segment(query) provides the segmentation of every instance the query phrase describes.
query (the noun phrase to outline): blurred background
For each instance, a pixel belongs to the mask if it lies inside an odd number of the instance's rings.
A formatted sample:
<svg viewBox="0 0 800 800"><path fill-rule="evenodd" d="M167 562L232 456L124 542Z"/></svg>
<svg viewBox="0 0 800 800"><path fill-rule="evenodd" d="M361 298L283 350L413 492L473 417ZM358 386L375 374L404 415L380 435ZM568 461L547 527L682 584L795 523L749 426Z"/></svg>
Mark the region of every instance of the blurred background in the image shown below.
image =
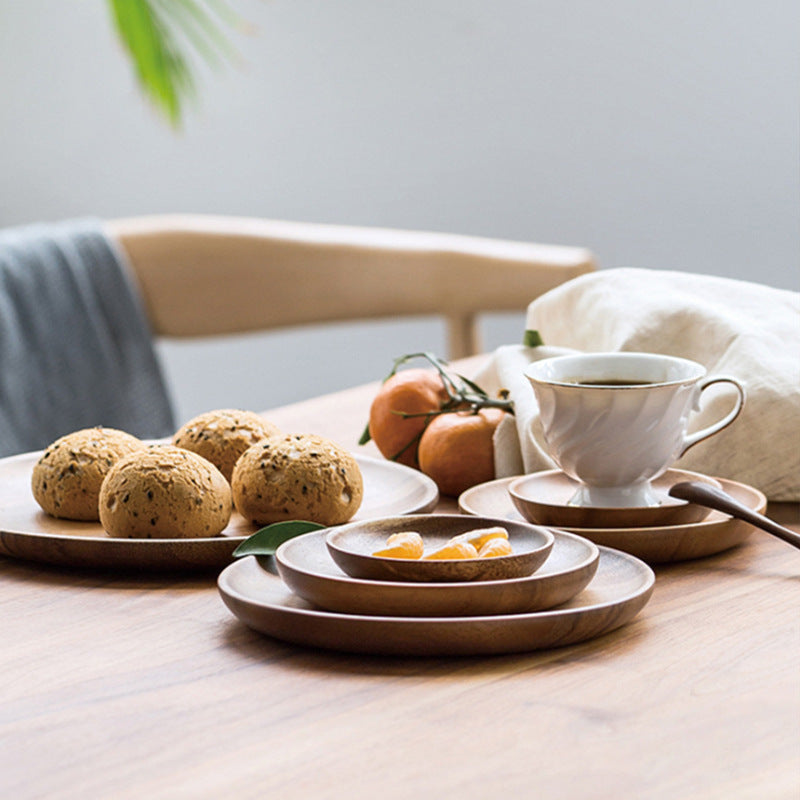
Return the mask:
<svg viewBox="0 0 800 800"><path fill-rule="evenodd" d="M195 212L440 231L589 247L602 268L633 266L707 273L797 290L800 283L799 58L800 4L790 0L383 0L228 0L253 30L227 34L240 55L236 64L199 69L198 97L176 131L143 98L103 0L0 0L0 227L90 215L105 218L166 212ZM421 349L444 352L444 327L432 320L330 326L209 342L162 342L159 346L180 420L213 407L234 406L259 410L384 376L396 355ZM523 313L485 319L487 346L521 341Z"/></svg>

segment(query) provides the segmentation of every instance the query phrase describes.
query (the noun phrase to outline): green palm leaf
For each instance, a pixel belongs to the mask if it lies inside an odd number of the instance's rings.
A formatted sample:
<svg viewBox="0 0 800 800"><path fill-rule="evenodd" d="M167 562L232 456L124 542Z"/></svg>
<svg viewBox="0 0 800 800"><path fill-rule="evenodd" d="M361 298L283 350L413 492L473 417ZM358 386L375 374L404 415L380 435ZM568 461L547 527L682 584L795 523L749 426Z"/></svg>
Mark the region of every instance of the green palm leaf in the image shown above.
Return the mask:
<svg viewBox="0 0 800 800"><path fill-rule="evenodd" d="M180 127L185 102L195 96L196 86L192 62L197 57L212 66L218 66L224 60L232 60L236 55L235 50L221 29L221 25L241 27L241 20L220 0L206 0L205 4L199 0L107 0L116 30L132 61L137 79L144 93L174 127Z"/></svg>

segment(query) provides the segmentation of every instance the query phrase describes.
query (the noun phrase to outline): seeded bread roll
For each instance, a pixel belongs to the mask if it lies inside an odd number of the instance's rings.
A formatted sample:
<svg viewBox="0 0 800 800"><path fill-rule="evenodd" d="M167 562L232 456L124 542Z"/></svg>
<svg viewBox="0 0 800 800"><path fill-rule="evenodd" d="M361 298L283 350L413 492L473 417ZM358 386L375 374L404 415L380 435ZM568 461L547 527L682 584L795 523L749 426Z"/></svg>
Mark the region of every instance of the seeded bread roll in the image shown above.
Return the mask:
<svg viewBox="0 0 800 800"><path fill-rule="evenodd" d="M99 508L101 525L111 536L123 538L191 538L214 537L228 525L232 510L230 486L218 469L208 461L195 453L169 445L156 445L119 460L109 472L101 487Z"/></svg>
<svg viewBox="0 0 800 800"><path fill-rule="evenodd" d="M192 451L202 456L215 465L230 483L234 465L243 452L254 444L272 435L280 435L281 431L274 425L253 412L234 409L223 409L206 412L190 420L175 433L172 442L175 446Z"/></svg>
<svg viewBox="0 0 800 800"><path fill-rule="evenodd" d="M74 432L59 438L48 447L33 468L31 484L33 495L37 502L46 513L54 517L82 521L99 521L98 502L102 482L111 467L122 457L146 447L140 440L122 431L110 428L96 427Z"/></svg>
<svg viewBox="0 0 800 800"><path fill-rule="evenodd" d="M363 495L363 480L357 462L351 454L331 441L317 435L286 435L281 437L273 437L251 447L239 458L234 469L232 483L234 501L239 512L249 520L259 525L286 520L303 520L316 522L328 526L348 521L360 507Z"/></svg>

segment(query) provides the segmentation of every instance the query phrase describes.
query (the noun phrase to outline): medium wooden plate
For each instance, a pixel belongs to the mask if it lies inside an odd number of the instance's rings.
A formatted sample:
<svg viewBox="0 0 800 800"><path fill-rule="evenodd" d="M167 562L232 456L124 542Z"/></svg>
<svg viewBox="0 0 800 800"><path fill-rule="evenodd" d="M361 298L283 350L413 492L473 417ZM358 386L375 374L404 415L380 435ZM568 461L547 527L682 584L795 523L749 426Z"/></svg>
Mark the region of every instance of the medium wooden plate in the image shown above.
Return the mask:
<svg viewBox="0 0 800 800"><path fill-rule="evenodd" d="M717 511L712 511L700 522L668 526L599 529L570 527L562 528L590 539L597 544L616 548L636 556L651 564L677 562L716 554L743 543L755 529L749 524ZM508 486L515 478L503 478L476 486L463 493L459 499L459 508L463 513L481 516L489 514L512 521L522 519L508 492ZM746 484L719 478L718 482L723 490L753 510L763 513L768 502L762 492Z"/></svg>
<svg viewBox="0 0 800 800"><path fill-rule="evenodd" d="M99 568L162 570L185 570L220 568L230 562L232 550L257 528L235 513L222 535L213 538L133 540L110 538L98 523L54 519L42 511L32 496L30 485L32 470L41 453L35 452L0 459L0 555L62 565ZM365 520L375 516L400 515L431 510L438 502L438 491L434 482L416 470L383 459L355 455L364 479L364 499L355 519Z"/></svg>
<svg viewBox="0 0 800 800"><path fill-rule="evenodd" d="M708 517L708 508L673 497L667 493L674 484L684 481L697 481L711 484L719 488L718 480L697 473L671 469L652 481L653 491L659 501L657 506L612 508L571 505L570 501L579 485L559 470L549 470L532 473L516 478L509 483L508 490L514 504L525 519L535 524L573 528L609 528L662 526L696 522Z"/></svg>
<svg viewBox="0 0 800 800"><path fill-rule="evenodd" d="M453 515L436 514L381 518L350 522L327 532L326 544L333 559L342 570L352 577L376 580L430 582L442 581L449 582L500 580L530 575L545 562L553 546L554 538L548 529L525 522L511 522L489 518L478 518ZM506 528L513 551L512 555L486 558L447 559L437 560L376 557L372 553L384 547L389 536L402 531L417 531L422 537L427 553L443 546L452 538L473 529L495 527L499 525Z"/></svg>
<svg viewBox="0 0 800 800"><path fill-rule="evenodd" d="M586 588L565 604L550 610L509 615L458 617L403 617L344 614L321 610L295 595L277 576L261 568L254 556L230 564L218 577L218 588L225 603L234 615L251 628L278 639L311 647L370 654L411 656L480 655L523 652L578 643L607 633L632 620L650 599L656 577L646 564L627 554L601 547L596 574Z"/></svg>
<svg viewBox="0 0 800 800"><path fill-rule="evenodd" d="M416 583L366 580L349 577L336 566L327 550L324 531L316 531L298 537L281 545L275 556L278 572L286 584L299 596L323 609L347 613L386 616L471 616L516 613L546 609L567 601L585 588L597 570L599 551L596 545L581 537L568 533L554 532L554 546L543 566L530 576L508 580L459 583Z"/></svg>

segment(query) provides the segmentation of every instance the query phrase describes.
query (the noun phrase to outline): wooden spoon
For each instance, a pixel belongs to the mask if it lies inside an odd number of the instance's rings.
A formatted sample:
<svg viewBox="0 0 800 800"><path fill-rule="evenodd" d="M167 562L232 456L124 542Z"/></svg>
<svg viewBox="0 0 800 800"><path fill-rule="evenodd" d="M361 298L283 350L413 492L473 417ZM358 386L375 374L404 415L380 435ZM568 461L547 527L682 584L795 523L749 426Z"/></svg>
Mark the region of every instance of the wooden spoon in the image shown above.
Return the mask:
<svg viewBox="0 0 800 800"><path fill-rule="evenodd" d="M671 496L721 511L735 517L743 520L787 542L795 547L800 549L800 535L782 526L770 519L748 508L720 489L708 484L696 482L681 482L672 486L668 491Z"/></svg>

